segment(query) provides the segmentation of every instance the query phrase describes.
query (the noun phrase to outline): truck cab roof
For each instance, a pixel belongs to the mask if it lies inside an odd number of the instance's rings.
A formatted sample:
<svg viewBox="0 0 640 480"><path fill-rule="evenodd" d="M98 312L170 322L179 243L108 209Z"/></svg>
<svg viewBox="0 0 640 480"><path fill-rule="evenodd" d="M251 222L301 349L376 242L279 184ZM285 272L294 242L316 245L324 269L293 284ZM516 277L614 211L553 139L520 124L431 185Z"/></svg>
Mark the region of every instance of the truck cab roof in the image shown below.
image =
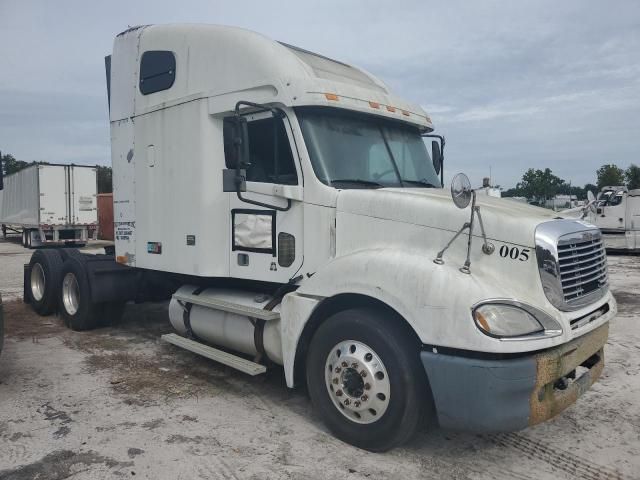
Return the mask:
<svg viewBox="0 0 640 480"><path fill-rule="evenodd" d="M290 106L326 106L349 109L386 117L413 124L425 131L433 131L431 119L419 105L414 105L392 94L382 81L360 68L296 47L270 39L258 33L235 27L198 24L171 24L133 27L119 34L114 41L113 56L109 59L113 82L134 82L142 88L130 88L134 85L110 85L110 120L117 121L202 98L208 98L209 113L213 115L229 112L250 92L252 97L266 103ZM149 86L146 90L143 86L145 81Z"/></svg>

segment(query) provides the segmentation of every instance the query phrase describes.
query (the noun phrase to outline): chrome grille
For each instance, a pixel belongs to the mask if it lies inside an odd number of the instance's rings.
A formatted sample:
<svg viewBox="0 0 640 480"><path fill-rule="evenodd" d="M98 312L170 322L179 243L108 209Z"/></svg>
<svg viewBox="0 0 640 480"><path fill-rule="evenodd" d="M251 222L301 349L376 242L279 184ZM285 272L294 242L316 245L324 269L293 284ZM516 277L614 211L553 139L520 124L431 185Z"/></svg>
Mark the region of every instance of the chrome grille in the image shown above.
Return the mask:
<svg viewBox="0 0 640 480"><path fill-rule="evenodd" d="M598 228L584 221L568 219L558 219L538 224L535 234L537 263L544 293L553 306L563 311L577 310L595 302L604 296L608 290L608 282L606 256L601 233Z"/></svg>
<svg viewBox="0 0 640 480"><path fill-rule="evenodd" d="M571 304L582 297L600 289L607 284L607 267L605 250L600 233L587 236L586 240L573 237L566 239L560 238L558 244L558 257L561 283L564 299L567 304Z"/></svg>

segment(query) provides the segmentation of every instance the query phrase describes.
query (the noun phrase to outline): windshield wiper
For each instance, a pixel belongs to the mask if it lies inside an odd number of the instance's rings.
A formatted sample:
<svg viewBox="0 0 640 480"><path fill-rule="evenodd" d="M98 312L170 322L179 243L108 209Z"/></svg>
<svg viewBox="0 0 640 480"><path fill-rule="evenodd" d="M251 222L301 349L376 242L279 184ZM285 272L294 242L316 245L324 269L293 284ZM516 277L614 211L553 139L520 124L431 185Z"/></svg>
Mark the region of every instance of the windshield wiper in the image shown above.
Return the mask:
<svg viewBox="0 0 640 480"><path fill-rule="evenodd" d="M375 188L380 188L385 186L381 184L374 181L367 180L361 179L337 179L329 181L332 186L337 183L352 184L365 186L369 186Z"/></svg>
<svg viewBox="0 0 640 480"><path fill-rule="evenodd" d="M431 183L425 179L415 180L407 179L403 178L402 181L404 183L417 184L425 187L432 188L442 188L439 186L437 186Z"/></svg>

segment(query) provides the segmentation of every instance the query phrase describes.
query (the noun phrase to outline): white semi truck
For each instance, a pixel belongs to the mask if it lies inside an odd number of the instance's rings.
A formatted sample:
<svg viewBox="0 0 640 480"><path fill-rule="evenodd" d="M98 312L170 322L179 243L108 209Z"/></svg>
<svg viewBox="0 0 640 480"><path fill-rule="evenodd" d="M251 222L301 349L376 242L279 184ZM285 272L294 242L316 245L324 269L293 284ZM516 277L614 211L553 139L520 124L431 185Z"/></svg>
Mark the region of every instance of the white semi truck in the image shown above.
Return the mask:
<svg viewBox="0 0 640 480"><path fill-rule="evenodd" d="M459 175L452 186L453 200L442 186L442 138L434 135L431 119L422 109L392 94L383 82L359 68L237 28L203 25L157 25L132 28L118 35L106 64L110 107L115 219L115 255L82 255L72 249L37 251L25 271L25 293L36 310L44 315L57 309L70 327L82 331L120 314L125 301L170 298L169 315L177 333L162 336L168 342L255 376L281 364L288 387L306 385L315 409L337 437L367 450L382 451L405 442L430 417L446 428L485 432L518 430L545 421L575 402L602 373L609 320L616 315L616 303L608 288L606 260L599 229L584 221L558 218L558 213L477 195Z"/></svg>
<svg viewBox="0 0 640 480"><path fill-rule="evenodd" d="M46 245L62 245L69 244L79 246L84 245L97 228L97 168L92 166L43 164L31 166L5 177L0 192L0 223L5 239L8 231L22 234L22 245L30 249Z"/></svg>
<svg viewBox="0 0 640 480"><path fill-rule="evenodd" d="M589 213L588 219L601 229L607 250L625 252L640 252L640 189L629 190L624 186L604 186L599 193L593 209Z"/></svg>

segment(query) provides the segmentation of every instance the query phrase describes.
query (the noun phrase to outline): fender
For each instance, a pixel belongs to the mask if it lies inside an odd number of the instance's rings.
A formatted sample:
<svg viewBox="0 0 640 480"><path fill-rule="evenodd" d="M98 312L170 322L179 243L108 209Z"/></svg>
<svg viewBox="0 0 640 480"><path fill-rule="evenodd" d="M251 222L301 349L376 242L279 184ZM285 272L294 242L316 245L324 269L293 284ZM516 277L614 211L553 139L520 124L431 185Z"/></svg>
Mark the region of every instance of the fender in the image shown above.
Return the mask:
<svg viewBox="0 0 640 480"><path fill-rule="evenodd" d="M295 357L300 336L308 319L323 299L346 293L357 294L375 298L389 306L404 318L424 344L476 351L504 353L548 348L567 341L569 334L527 342L504 342L480 333L471 318L471 307L482 300L500 298L509 298L541 306L543 295L534 261L522 266L521 278L532 278L531 285L504 281L504 269L492 267L489 262L500 261L495 254L491 260L485 254L485 260L477 259L470 275L459 271L460 264L453 260L439 266L422 251L381 248L361 250L336 258L303 282L297 291L285 297L282 308L282 325L283 351L287 384L292 385ZM559 316L552 309L548 312L555 317Z"/></svg>

